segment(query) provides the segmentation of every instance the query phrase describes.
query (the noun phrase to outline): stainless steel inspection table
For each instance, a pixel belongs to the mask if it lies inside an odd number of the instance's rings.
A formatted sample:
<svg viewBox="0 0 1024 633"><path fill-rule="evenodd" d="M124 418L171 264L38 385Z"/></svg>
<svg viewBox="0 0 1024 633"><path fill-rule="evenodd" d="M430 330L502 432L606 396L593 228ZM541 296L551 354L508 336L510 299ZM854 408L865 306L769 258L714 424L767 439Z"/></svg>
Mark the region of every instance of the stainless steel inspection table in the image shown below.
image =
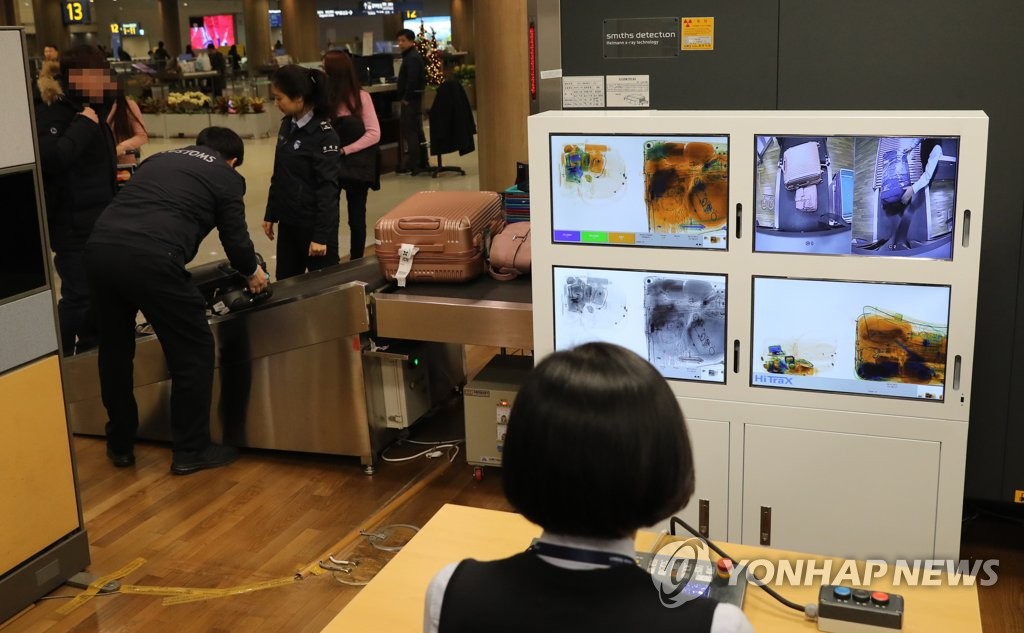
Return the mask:
<svg viewBox="0 0 1024 633"><path fill-rule="evenodd" d="M532 299L530 277L503 282L496 281L486 276L467 284L420 284L399 288L393 284L377 290L372 296L377 335L392 338L512 348L532 349Z"/></svg>

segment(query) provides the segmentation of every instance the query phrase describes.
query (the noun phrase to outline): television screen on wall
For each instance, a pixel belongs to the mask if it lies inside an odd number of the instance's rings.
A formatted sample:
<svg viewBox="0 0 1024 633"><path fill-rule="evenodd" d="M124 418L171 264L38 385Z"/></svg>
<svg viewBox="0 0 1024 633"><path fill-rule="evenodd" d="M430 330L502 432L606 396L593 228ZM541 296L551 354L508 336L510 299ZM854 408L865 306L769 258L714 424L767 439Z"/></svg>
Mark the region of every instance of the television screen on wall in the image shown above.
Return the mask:
<svg viewBox="0 0 1024 633"><path fill-rule="evenodd" d="M729 206L729 137L725 135L578 135L551 134L550 139L552 239L556 244L574 244L709 249L727 249Z"/></svg>
<svg viewBox="0 0 1024 633"><path fill-rule="evenodd" d="M452 39L452 28L450 16L431 16L404 20L403 28L412 30L415 34L419 35L422 26L425 30L425 34L428 40L430 39L432 28L435 35L436 40L442 48Z"/></svg>
<svg viewBox="0 0 1024 633"><path fill-rule="evenodd" d="M726 275L554 266L553 275L555 348L559 350L594 341L611 342L630 349L649 361L668 379L717 383L725 383L726 304Z"/></svg>
<svg viewBox="0 0 1024 633"><path fill-rule="evenodd" d="M949 286L937 285L842 281L769 277L753 277L751 385L755 387L802 390L942 401L944 397L951 290Z"/></svg>
<svg viewBox="0 0 1024 633"><path fill-rule="evenodd" d="M958 137L796 136L759 135L755 137L755 251L762 252L951 259L956 211Z"/></svg>
<svg viewBox="0 0 1024 633"><path fill-rule="evenodd" d="M190 32L190 43L194 52L198 54L201 49L205 49L211 42L217 47L236 45L235 34L234 16L229 14L223 15L212 15L189 18Z"/></svg>

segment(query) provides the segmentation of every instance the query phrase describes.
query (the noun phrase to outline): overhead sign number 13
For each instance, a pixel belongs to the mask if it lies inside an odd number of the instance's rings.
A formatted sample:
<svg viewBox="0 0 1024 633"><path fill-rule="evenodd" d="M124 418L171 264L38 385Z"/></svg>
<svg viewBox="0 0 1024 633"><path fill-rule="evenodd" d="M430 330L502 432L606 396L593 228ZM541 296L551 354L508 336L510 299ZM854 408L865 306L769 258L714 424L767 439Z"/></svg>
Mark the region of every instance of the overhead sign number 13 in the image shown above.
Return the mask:
<svg viewBox="0 0 1024 633"><path fill-rule="evenodd" d="M78 0L73 0L65 3L65 21L69 24L80 24L88 22L87 8L83 2Z"/></svg>

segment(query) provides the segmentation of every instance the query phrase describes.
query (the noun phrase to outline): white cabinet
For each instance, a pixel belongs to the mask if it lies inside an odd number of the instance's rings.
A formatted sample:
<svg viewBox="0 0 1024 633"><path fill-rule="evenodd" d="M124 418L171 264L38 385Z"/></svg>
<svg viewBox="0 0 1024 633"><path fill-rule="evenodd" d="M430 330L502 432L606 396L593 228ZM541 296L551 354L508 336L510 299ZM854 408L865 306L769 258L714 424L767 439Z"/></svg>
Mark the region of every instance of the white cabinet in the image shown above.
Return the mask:
<svg viewBox="0 0 1024 633"><path fill-rule="evenodd" d="M0 155L0 168L35 163L34 132L31 123L30 107L32 103L25 81L26 66L20 30L2 30L0 34L0 59L5 60L0 66L0 85L4 86L0 93L0 112L5 113L0 119L0 136L3 140L4 148Z"/></svg>
<svg viewBox="0 0 1024 633"><path fill-rule="evenodd" d="M678 515L692 527L702 531L706 527L708 536L713 540L726 540L728 536L729 502L729 442L730 426L727 422L688 418L686 421L693 454L696 476L695 491L688 505ZM670 519L656 525L653 529L670 531Z"/></svg>
<svg viewBox="0 0 1024 633"><path fill-rule="evenodd" d="M747 424L744 439L742 543L857 558L930 558L934 556L941 442Z"/></svg>

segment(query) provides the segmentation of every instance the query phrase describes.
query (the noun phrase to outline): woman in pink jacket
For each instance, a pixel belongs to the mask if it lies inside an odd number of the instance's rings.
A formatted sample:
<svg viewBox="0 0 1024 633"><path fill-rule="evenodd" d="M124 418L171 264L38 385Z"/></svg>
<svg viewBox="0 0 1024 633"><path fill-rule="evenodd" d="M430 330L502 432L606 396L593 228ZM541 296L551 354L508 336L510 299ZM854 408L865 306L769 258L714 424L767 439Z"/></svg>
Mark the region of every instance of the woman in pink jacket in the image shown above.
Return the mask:
<svg viewBox="0 0 1024 633"><path fill-rule="evenodd" d="M107 117L107 122L113 132L116 144L117 165L133 165L138 163L138 155L136 151L143 145L148 142L148 134L144 125L141 110L134 100L128 100L125 96L123 91L119 91L114 103Z"/></svg>
<svg viewBox="0 0 1024 633"><path fill-rule="evenodd" d="M370 94L363 90L350 56L346 51L327 51L322 60L324 70L329 79L329 94L330 110L335 118L331 121L340 139L341 187L345 192L348 208L348 223L351 235L350 248L350 260L362 258L366 239L366 204L369 189L379 190L378 147L380 139L380 128Z"/></svg>

